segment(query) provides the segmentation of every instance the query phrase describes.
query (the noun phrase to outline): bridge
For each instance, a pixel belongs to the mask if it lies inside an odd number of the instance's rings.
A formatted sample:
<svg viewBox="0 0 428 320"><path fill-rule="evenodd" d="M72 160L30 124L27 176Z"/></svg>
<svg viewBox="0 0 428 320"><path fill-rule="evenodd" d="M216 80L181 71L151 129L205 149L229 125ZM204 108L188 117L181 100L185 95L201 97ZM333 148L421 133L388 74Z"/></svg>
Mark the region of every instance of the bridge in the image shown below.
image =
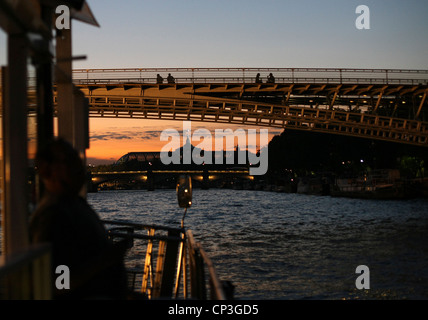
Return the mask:
<svg viewBox="0 0 428 320"><path fill-rule="evenodd" d="M91 117L103 117L200 121L272 127L347 135L424 146L428 146L428 70L370 69L298 68L137 68L133 69L83 69L73 70L73 83L81 89L89 100ZM266 78L270 73L275 77L271 82ZM175 78L170 82L167 78L168 74ZM158 74L164 79L159 81Z"/></svg>
<svg viewBox="0 0 428 320"><path fill-rule="evenodd" d="M191 176L193 185L198 188L222 187L226 186L233 187L233 184L240 185L245 182L251 183L255 178L249 174L248 168L235 168L231 169L207 169L209 170L193 169L186 170L180 169L169 169L124 171L91 172L91 190L95 190L100 187L113 188L117 189L124 188L132 188L153 190L156 188L175 188L178 176L183 175L187 175Z"/></svg>
<svg viewBox="0 0 428 320"><path fill-rule="evenodd" d="M300 68L129 68L125 69L81 69L73 70L73 82L85 95L89 101L89 117L98 117L177 120L187 120L261 126L330 133L403 143L421 146L428 146L428 70L374 69ZM32 93L30 80L29 104L30 110L36 106L35 97ZM168 82L167 74L174 76L174 81ZM269 73L275 77L274 81L267 81ZM58 102L54 86L54 105ZM163 81L158 81L158 75L164 77Z"/></svg>

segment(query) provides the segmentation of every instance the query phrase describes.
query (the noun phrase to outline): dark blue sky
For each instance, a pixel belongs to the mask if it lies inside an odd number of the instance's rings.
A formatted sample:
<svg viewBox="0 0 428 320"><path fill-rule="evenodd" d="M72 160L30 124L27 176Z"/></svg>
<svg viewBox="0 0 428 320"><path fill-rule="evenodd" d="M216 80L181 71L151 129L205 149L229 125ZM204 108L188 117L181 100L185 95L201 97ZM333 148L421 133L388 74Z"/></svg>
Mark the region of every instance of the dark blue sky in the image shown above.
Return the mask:
<svg viewBox="0 0 428 320"><path fill-rule="evenodd" d="M428 69L428 0L292 0L160 0L88 0L90 5L101 26L97 28L78 22L74 22L74 55L87 54L88 61L75 61L74 68L147 67L325 67L396 68ZM359 30L354 26L358 15L354 10L362 3L370 8L370 30ZM5 36L0 32L0 64L5 64Z"/></svg>
<svg viewBox="0 0 428 320"><path fill-rule="evenodd" d="M297 1L275 0L256 1L252 0L134 0L120 1L92 0L90 4L101 26L100 30L78 22L76 29L75 54L88 54L88 61L76 63L76 67L265 67L356 67L379 68L428 68L428 0L399 1L395 0L301 0ZM354 10L362 3L370 8L370 30L359 30L354 26L358 15Z"/></svg>

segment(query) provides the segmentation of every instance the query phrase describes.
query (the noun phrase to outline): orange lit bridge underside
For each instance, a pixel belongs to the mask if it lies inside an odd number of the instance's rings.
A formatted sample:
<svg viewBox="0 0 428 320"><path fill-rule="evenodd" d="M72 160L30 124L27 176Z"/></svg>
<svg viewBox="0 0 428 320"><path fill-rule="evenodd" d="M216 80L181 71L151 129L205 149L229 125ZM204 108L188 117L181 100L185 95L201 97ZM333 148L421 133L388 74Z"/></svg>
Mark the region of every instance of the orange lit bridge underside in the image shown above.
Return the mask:
<svg viewBox="0 0 428 320"><path fill-rule="evenodd" d="M426 146L428 141L428 123L420 121L403 119L360 113L323 109L313 109L306 107L281 106L268 104L220 99L211 99L194 97L193 99L163 98L144 98L137 104L130 97L122 97L120 102L115 98L107 96L91 96L90 101L90 117L110 117L202 121L285 128L342 134Z"/></svg>
<svg viewBox="0 0 428 320"><path fill-rule="evenodd" d="M73 70L74 84L81 90L89 100L91 117L105 117L199 121L286 128L330 133L376 139L422 146L428 146L428 122L425 121L428 115L428 70L335 69L295 68L272 69L210 68L190 69L186 68L154 69L105 69ZM156 83L156 76L159 72L165 77L169 73L176 76L175 83ZM265 76L271 72L276 75L275 83L267 83ZM256 72L261 74L263 83L256 83Z"/></svg>
<svg viewBox="0 0 428 320"><path fill-rule="evenodd" d="M326 107L319 107L282 105L244 100L192 95L180 97L167 97L133 94L133 90L118 88L104 92L94 92L103 90L92 90L90 94L85 88L81 88L89 99L91 117L130 118L146 119L183 120L226 123L307 130L376 139L422 146L428 146L428 123L420 120L413 120L345 110Z"/></svg>

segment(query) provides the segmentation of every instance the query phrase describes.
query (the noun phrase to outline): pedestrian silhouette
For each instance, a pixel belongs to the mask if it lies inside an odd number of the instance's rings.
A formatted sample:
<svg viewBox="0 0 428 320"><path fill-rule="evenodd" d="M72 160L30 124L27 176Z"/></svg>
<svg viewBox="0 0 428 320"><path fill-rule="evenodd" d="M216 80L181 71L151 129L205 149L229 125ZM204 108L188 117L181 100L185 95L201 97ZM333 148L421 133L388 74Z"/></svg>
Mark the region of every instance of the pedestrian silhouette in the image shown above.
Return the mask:
<svg viewBox="0 0 428 320"><path fill-rule="evenodd" d="M85 168L76 150L64 140L60 139L47 144L45 148L38 150L36 158L36 163L38 172L45 188L44 194L35 211L30 218L30 236L32 243L51 243L52 276L54 280L56 267L63 265L69 267L70 279L70 289L66 290L58 288L53 292L53 299L121 299L126 297L127 293L126 275L123 262L123 256L126 250L125 245L112 243L109 239L103 224L96 213L79 193L86 180Z"/></svg>
<svg viewBox="0 0 428 320"><path fill-rule="evenodd" d="M275 78L272 73L270 73L267 79L267 83L275 83Z"/></svg>
<svg viewBox="0 0 428 320"><path fill-rule="evenodd" d="M175 83L175 80L173 76L169 73L167 78L167 82L170 83Z"/></svg>
<svg viewBox="0 0 428 320"><path fill-rule="evenodd" d="M163 83L163 79L164 80L162 76L159 75L161 74L157 74L157 84L159 84Z"/></svg>
<svg viewBox="0 0 428 320"><path fill-rule="evenodd" d="M260 73L257 73L256 77L256 81L254 82L258 83L262 83L262 80L260 78Z"/></svg>

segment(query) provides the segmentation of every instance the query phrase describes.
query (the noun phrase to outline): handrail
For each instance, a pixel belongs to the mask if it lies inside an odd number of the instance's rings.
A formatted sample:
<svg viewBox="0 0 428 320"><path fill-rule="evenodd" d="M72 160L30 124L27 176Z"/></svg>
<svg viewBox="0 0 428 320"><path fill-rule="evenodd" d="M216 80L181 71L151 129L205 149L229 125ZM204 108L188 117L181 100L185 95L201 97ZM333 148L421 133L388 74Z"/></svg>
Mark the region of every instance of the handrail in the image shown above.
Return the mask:
<svg viewBox="0 0 428 320"><path fill-rule="evenodd" d="M158 225L144 224L130 222L126 221L114 220L103 219L102 222L105 224L111 225L126 226L131 227L137 230L144 230L152 229L169 231L174 230L181 231L183 232L184 230L180 228L169 227L165 226Z"/></svg>
<svg viewBox="0 0 428 320"><path fill-rule="evenodd" d="M276 71L284 71L307 72L365 72L370 73L377 72L400 73L423 73L428 74L428 69L389 69L375 68L371 69L363 68L288 68L278 67L280 68L259 67L261 68L253 67L246 68L234 67L228 67L188 68L184 67L170 68L166 67L162 68L151 67L153 68L101 68L79 69L74 69L72 73L84 73L107 72L149 72L147 71L153 72L184 71L189 72L212 71L261 71L265 72Z"/></svg>
<svg viewBox="0 0 428 320"><path fill-rule="evenodd" d="M387 84L428 85L428 69L421 70L417 69L375 69L353 68L115 68L107 68L105 69L73 69L73 80L75 84L114 84L125 83L156 84L157 73L161 75L164 79L163 84L168 84L166 77L170 73L175 77L175 83L255 83L257 73L259 73L263 84L267 84L266 78L268 74L272 73L275 77L275 83L328 83L349 84L353 83L360 84ZM34 75L30 74L29 78L30 84Z"/></svg>
<svg viewBox="0 0 428 320"><path fill-rule="evenodd" d="M226 296L224 292L223 287L217 275L216 271L212 262L200 244L196 242L190 229L186 233L190 246L193 250L189 250L189 255L195 255L200 254L203 262L207 267L208 269L210 282L211 296L214 300L226 300ZM192 261L192 258L189 259ZM199 284L202 285L204 284Z"/></svg>
<svg viewBox="0 0 428 320"><path fill-rule="evenodd" d="M144 267L142 270L131 269L130 271L134 276L134 282L136 274L141 274L142 279L141 292L151 299L164 298L169 299L173 288L169 285L174 285L176 289L175 296L177 298L178 289L181 281L181 274L183 277L183 297L187 299L187 274L197 281L192 283L192 297L197 297L200 299L207 299L206 294L198 295L194 291L202 292L206 292L206 284L204 272L204 266L207 266L209 274L210 294L210 299L218 299L225 300L225 295L221 283L218 279L214 266L208 256L199 244L195 242L192 234L190 230L185 233L183 228L178 228L155 225L145 225L137 223L121 221L103 220L103 223L112 227L108 229L110 238L116 237L130 240L128 249L134 246L134 239L147 240ZM165 235L159 235L155 233L159 230L168 233ZM136 233L145 230L149 231L147 235ZM184 256L178 257L178 251L184 252ZM177 271L177 276L173 284L173 275ZM191 263L195 258L198 262L196 265ZM188 271L183 271L182 267ZM189 259L186 258L188 253ZM183 244L185 247L183 251Z"/></svg>
<svg viewBox="0 0 428 320"><path fill-rule="evenodd" d="M22 252L8 256L0 256L0 289L4 291L0 293L0 299L10 299L14 300L29 299L51 299L51 259L51 246L48 244L42 244L38 245L34 245ZM5 285L3 289L1 285Z"/></svg>
<svg viewBox="0 0 428 320"><path fill-rule="evenodd" d="M163 84L167 84L166 76L170 73L175 79L175 83L255 83L257 73L259 73L263 83L267 83L266 78L268 74L272 73L275 77L275 83L314 83L318 82L337 83L367 83L371 84L375 83L388 84L428 84L428 70L407 69L372 69L350 68L121 68L119 69L77 69L73 70L73 78L75 83L80 84L95 84L104 83L108 84L123 83L138 83L149 84L156 83L157 74L160 74L164 79Z"/></svg>

